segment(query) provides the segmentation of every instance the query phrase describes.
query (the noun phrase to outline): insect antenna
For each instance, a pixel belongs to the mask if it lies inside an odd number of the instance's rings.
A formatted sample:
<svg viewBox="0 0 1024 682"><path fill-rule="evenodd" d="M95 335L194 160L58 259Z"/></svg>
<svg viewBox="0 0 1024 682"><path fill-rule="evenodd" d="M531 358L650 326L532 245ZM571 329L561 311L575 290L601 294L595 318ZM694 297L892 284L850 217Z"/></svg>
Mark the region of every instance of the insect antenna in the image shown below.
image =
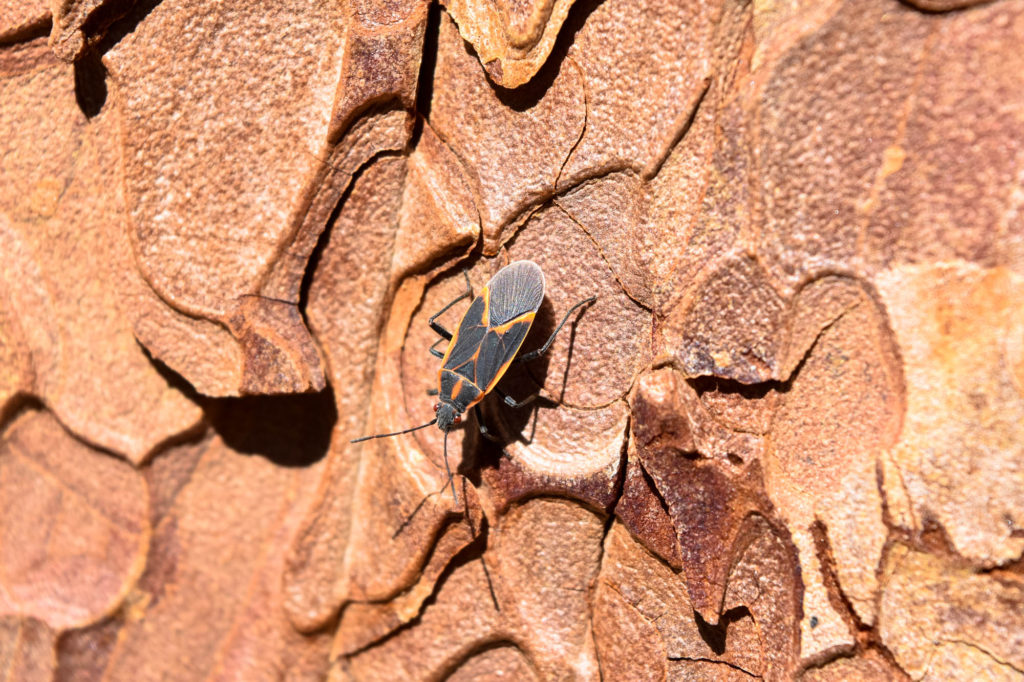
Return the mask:
<svg viewBox="0 0 1024 682"><path fill-rule="evenodd" d="M356 443L372 439L388 437L399 435L415 431L436 424L437 418L434 419L424 424L396 432L372 435L350 440L350 443Z"/></svg>
<svg viewBox="0 0 1024 682"><path fill-rule="evenodd" d="M447 456L447 441L448 433L447 429L444 433L444 462L448 478L448 482L451 487L454 505L457 506L458 502L453 479L450 469Z"/></svg>
<svg viewBox="0 0 1024 682"><path fill-rule="evenodd" d="M400 435L422 429L437 423L437 418L435 418L424 424L399 431L390 433L372 435L350 440L350 443L357 443L372 439L382 438ZM448 485L451 486L454 504L458 505L458 500L447 456L447 443L448 431L444 431L444 459L445 467L448 478Z"/></svg>

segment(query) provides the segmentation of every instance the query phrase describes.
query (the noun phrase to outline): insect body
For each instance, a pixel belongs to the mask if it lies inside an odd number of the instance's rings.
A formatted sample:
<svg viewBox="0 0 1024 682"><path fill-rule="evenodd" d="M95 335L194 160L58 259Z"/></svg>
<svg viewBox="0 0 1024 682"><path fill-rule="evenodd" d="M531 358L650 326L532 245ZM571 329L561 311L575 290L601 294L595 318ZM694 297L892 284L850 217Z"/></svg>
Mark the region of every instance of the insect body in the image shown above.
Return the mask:
<svg viewBox="0 0 1024 682"><path fill-rule="evenodd" d="M438 428L447 431L466 409L475 405L495 386L510 365L526 337L544 296L544 277L539 267L531 261L518 261L500 270L488 283L466 312L443 357L438 376L438 392L440 401L436 409Z"/></svg>
<svg viewBox="0 0 1024 682"><path fill-rule="evenodd" d="M430 352L443 360L438 375L438 402L435 406L436 417L428 423L397 432L364 437L350 441L354 443L366 440L403 434L435 424L445 433L444 458L448 481L452 488L453 499L457 499L447 458L447 434L452 427L461 423L463 413L478 404L486 394L492 391L512 363L532 360L546 352L573 311L594 301L593 297L577 303L570 309L544 345L538 350L516 357L525 339L544 297L545 279L540 267L531 261L516 261L501 269L487 284L479 296L472 301L454 335L434 320L458 301L471 295L469 289L430 318L430 326L450 343L445 354L431 347ZM516 408L531 402L532 398L518 402L502 393L505 403Z"/></svg>

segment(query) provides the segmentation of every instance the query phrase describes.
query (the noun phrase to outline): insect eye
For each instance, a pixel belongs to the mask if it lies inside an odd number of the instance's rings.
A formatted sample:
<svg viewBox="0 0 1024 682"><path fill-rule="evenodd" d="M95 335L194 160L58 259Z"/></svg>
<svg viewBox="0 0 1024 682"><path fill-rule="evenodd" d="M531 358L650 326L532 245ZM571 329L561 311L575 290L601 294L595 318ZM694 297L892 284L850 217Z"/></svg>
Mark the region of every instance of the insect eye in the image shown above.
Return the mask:
<svg viewBox="0 0 1024 682"><path fill-rule="evenodd" d="M462 420L462 416L460 415L455 415L453 419L453 424L460 424Z"/></svg>
<svg viewBox="0 0 1024 682"><path fill-rule="evenodd" d="M438 402L434 404L433 409L435 412L436 413L440 408L441 404L442 403Z"/></svg>

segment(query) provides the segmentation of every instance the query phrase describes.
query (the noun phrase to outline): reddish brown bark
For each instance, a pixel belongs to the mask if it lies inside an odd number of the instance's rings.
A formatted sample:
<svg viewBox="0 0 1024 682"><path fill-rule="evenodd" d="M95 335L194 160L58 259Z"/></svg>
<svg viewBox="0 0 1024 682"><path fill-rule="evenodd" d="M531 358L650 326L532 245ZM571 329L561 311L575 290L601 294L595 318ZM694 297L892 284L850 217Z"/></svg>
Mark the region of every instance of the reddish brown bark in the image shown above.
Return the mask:
<svg viewBox="0 0 1024 682"><path fill-rule="evenodd" d="M205 3L191 0L0 2L0 678L7 680L355 680L1008 679L1024 675L1024 59L1024 4L1018 2L843 0L785 2L588 0ZM351 438L418 425L430 419L437 365L428 318L470 282L477 291L507 261L533 259L545 271L547 294L525 348L536 348L575 302L596 295L540 360L511 369L501 387L517 399L539 392L543 400L520 412L489 399L481 412L497 443L479 436L473 419L446 439L458 500L446 487L442 432L432 429L352 445ZM465 303L439 318L455 326Z"/></svg>

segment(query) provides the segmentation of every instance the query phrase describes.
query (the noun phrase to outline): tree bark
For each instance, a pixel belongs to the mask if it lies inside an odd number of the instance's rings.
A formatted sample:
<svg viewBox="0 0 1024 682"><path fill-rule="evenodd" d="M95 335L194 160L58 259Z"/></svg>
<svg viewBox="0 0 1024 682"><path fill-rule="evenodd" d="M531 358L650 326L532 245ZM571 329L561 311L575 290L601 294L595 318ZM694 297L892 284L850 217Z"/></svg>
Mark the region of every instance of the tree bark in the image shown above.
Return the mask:
<svg viewBox="0 0 1024 682"><path fill-rule="evenodd" d="M634 0L259 2L211 3L192 0L29 0L0 5L0 668L5 680L675 680L1024 679L1024 2L844 0L778 2ZM429 319L470 284L475 294L509 261L537 262L547 290L524 349L537 349L576 302L597 297L572 315L545 356L510 367L499 389L529 407L512 410L495 391L448 436L434 427L354 444L352 438L416 427L432 419L438 366ZM437 318L455 330L468 299Z"/></svg>

